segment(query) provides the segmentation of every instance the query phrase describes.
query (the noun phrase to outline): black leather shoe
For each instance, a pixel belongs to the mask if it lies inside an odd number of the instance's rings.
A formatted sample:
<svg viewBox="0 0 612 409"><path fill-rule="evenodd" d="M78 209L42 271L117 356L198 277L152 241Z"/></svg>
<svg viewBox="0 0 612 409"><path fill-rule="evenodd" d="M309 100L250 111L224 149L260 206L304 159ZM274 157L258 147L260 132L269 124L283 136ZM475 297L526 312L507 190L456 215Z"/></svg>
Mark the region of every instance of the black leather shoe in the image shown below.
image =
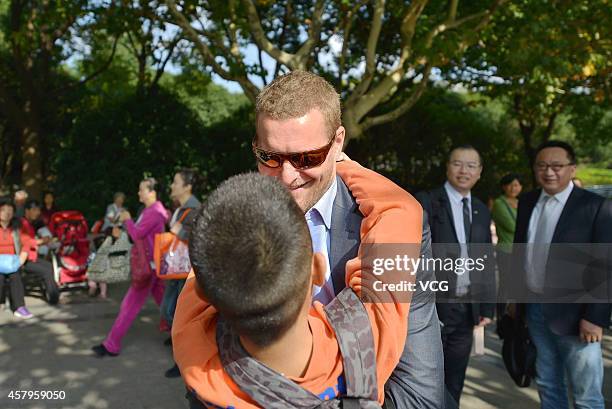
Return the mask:
<svg viewBox="0 0 612 409"><path fill-rule="evenodd" d="M175 364L172 368L168 369L165 373L165 377L170 378L177 378L181 376L180 370L179 369L177 365Z"/></svg>
<svg viewBox="0 0 612 409"><path fill-rule="evenodd" d="M115 357L119 355L117 353L113 353L107 350L103 344L102 344L91 347L92 351L94 352L96 356L101 358L105 356L108 356Z"/></svg>

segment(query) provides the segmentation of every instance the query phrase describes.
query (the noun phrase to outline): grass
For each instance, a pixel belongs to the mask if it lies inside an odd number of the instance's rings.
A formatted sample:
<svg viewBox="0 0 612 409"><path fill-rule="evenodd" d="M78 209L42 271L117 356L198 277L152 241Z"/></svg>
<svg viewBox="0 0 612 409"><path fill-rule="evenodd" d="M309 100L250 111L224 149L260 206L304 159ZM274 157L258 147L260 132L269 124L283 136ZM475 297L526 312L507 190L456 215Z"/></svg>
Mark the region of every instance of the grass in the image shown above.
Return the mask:
<svg viewBox="0 0 612 409"><path fill-rule="evenodd" d="M612 185L612 169L595 168L583 167L579 167L577 171L577 177L582 180L585 186L600 185Z"/></svg>

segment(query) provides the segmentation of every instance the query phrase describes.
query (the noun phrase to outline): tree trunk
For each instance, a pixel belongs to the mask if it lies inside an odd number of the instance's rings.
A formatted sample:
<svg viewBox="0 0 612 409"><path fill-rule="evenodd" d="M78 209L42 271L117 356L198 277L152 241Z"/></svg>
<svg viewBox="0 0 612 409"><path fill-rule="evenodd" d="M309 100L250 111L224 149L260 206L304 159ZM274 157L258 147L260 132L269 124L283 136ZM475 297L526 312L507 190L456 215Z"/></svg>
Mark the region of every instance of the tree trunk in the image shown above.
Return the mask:
<svg viewBox="0 0 612 409"><path fill-rule="evenodd" d="M525 124L519 118L519 127L523 142L524 153L528 160L529 168L531 172L531 176L532 186L536 188L537 184L536 179L534 171L535 155L535 150L532 139L535 131L535 126L533 123Z"/></svg>
<svg viewBox="0 0 612 409"><path fill-rule="evenodd" d="M41 134L37 119L30 117L27 125L21 129L21 143L22 165L22 180L23 188L29 193L30 197L41 198L43 186L42 158L40 152Z"/></svg>
<svg viewBox="0 0 612 409"><path fill-rule="evenodd" d="M342 114L342 119L343 125L346 129L345 142L345 148L348 141L353 139L357 139L361 136L363 132L362 128L358 122L356 115L355 110L350 107L345 107Z"/></svg>
<svg viewBox="0 0 612 409"><path fill-rule="evenodd" d="M33 92L30 96L24 96L23 101L16 98L4 102L0 107L6 114L7 126L8 128L5 133L2 148L10 150L12 153L3 152L4 172L3 178L5 183L18 183L34 197L38 198L43 189L43 163L41 151L42 135L43 131L40 112L40 101L36 98L42 98L42 94ZM29 77L24 76L19 78L21 84L25 84L24 88L30 91L34 90Z"/></svg>

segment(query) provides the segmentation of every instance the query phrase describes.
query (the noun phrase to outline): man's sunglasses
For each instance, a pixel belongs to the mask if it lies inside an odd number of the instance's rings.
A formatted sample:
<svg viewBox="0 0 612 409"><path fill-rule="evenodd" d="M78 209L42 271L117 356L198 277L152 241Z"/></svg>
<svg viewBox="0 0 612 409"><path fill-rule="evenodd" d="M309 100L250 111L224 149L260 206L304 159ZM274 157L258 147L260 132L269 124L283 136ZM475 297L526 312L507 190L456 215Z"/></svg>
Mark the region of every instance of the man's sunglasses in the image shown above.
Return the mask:
<svg viewBox="0 0 612 409"><path fill-rule="evenodd" d="M323 147L305 152L285 153L264 150L256 146L256 137L253 139L252 146L253 151L257 160L263 165L270 168L280 168L285 160L289 161L295 169L303 170L319 166L324 162L334 142L336 135L334 134L328 144Z"/></svg>

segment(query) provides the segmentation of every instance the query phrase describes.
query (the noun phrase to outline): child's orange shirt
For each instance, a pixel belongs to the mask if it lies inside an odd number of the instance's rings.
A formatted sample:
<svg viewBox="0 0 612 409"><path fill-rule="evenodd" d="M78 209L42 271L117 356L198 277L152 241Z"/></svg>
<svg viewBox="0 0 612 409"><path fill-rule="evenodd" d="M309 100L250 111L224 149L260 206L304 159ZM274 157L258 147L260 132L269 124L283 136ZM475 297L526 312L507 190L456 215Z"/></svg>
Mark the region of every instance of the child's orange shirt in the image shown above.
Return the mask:
<svg viewBox="0 0 612 409"><path fill-rule="evenodd" d="M172 332L174 356L188 388L195 391L201 401L209 407L245 409L258 408L257 404L235 384L224 371L219 355L216 342L217 310L200 294L192 273L180 295L175 315ZM346 161L338 164L337 171L355 198L364 217L360 231L361 243L411 243L420 244L422 231L422 208L411 195L381 175L362 167L354 161ZM323 399L332 399L341 394L345 388L342 356L333 330L327 319L324 306L316 301L310 310L308 319L313 336L313 349L308 367L303 377L289 379ZM384 400L384 385L399 361L406 340L409 303L402 303L394 297L393 302L364 304L371 324L375 345L379 404ZM362 271L359 256L346 263L346 283L359 294L361 283L376 280L384 281L384 275L374 277L371 271ZM418 246L410 246L416 250L410 257L418 258Z"/></svg>

